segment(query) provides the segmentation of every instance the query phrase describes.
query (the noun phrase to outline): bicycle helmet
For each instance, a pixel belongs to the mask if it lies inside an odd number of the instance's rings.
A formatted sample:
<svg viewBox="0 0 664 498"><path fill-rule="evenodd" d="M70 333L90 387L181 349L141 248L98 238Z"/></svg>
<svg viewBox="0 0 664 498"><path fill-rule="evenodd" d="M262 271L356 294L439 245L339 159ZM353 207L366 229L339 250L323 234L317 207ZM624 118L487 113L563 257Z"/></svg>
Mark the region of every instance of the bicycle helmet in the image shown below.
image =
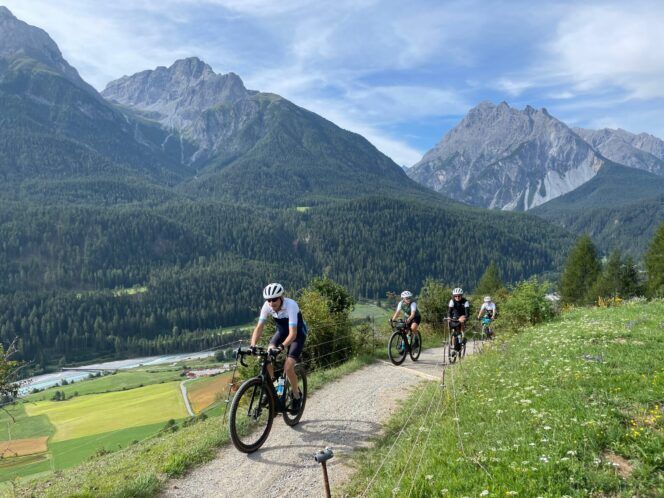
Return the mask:
<svg viewBox="0 0 664 498"><path fill-rule="evenodd" d="M489 296L485 296L483 300L485 302L483 303L487 303L491 302L491 297Z"/></svg>
<svg viewBox="0 0 664 498"><path fill-rule="evenodd" d="M409 291L406 290L401 293L401 298L404 299L408 298L412 298L413 294Z"/></svg>
<svg viewBox="0 0 664 498"><path fill-rule="evenodd" d="M284 293L284 289L282 285L278 283L271 283L266 286L263 291L263 299L271 299L275 298L282 297Z"/></svg>
<svg viewBox="0 0 664 498"><path fill-rule="evenodd" d="M452 292L453 296L456 295L463 295L463 289L459 287L455 288L454 288Z"/></svg>

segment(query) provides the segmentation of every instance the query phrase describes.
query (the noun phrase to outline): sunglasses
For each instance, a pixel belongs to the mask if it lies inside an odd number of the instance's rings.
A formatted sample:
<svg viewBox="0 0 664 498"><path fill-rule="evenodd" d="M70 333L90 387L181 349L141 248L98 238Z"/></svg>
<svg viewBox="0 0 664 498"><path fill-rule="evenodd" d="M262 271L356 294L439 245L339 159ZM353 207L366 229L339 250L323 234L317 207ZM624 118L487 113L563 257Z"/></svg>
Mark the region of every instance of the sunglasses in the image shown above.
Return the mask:
<svg viewBox="0 0 664 498"><path fill-rule="evenodd" d="M270 303L278 301L280 298L278 297L276 298L268 298L267 301L268 302Z"/></svg>

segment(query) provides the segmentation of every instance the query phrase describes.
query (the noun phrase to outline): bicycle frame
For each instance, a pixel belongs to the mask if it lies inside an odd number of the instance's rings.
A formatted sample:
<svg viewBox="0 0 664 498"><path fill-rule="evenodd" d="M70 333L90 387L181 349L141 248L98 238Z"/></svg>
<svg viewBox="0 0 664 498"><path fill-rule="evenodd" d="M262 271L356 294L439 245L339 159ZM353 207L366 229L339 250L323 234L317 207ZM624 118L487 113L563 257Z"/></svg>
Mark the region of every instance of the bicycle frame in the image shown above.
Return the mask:
<svg viewBox="0 0 664 498"><path fill-rule="evenodd" d="M267 390L269 396L271 396L275 402L275 409L277 413L284 411L283 402L284 402L283 397L278 395L273 384L274 380L270 375L268 369L268 365L272 364L274 366L276 358L268 353L266 349L258 346L255 353L252 354L250 350L242 350L242 348L238 348L237 353L237 358L243 367L249 367L244 361L244 356L253 355L261 357L260 364L260 373L253 377L260 379L262 387ZM255 392L252 396L252 402L249 406L253 406L254 397ZM262 396L262 389L260 395Z"/></svg>

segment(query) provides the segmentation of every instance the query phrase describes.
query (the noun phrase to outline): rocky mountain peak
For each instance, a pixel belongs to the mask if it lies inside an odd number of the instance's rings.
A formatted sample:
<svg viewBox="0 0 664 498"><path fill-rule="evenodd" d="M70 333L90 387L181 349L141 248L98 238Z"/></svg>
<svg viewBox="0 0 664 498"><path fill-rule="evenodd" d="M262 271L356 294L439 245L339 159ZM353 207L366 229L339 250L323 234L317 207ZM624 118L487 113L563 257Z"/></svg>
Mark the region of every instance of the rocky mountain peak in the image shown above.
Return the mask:
<svg viewBox="0 0 664 498"><path fill-rule="evenodd" d="M664 141L651 135L644 133L636 135L623 129L614 129L606 128L598 130L575 128L575 132L606 158L623 165L644 170L659 175L664 175Z"/></svg>
<svg viewBox="0 0 664 498"><path fill-rule="evenodd" d="M506 209L528 209L570 191L594 176L604 161L593 149L563 123L550 115L546 110L527 106L522 110L510 107L505 101L495 105L489 102L483 102L469 112L456 127L449 131L435 147L425 154L421 161L408 170L409 177L454 198L477 206Z"/></svg>
<svg viewBox="0 0 664 498"><path fill-rule="evenodd" d="M183 130L189 128L197 117L206 110L220 105L231 105L253 93L246 89L241 79L235 73L216 74L210 66L195 56L175 61L170 67L159 66L153 70L147 70L110 82L102 93L105 98L122 105L146 113L168 127Z"/></svg>
<svg viewBox="0 0 664 498"><path fill-rule="evenodd" d="M4 6L0 6L0 19L7 18L15 18L11 12L8 8Z"/></svg>
<svg viewBox="0 0 664 498"><path fill-rule="evenodd" d="M0 62L4 62L5 68L18 59L30 59L39 63L60 74L78 86L96 94L95 90L82 80L78 73L63 57L57 45L44 30L30 25L16 18L6 7L0 6Z"/></svg>

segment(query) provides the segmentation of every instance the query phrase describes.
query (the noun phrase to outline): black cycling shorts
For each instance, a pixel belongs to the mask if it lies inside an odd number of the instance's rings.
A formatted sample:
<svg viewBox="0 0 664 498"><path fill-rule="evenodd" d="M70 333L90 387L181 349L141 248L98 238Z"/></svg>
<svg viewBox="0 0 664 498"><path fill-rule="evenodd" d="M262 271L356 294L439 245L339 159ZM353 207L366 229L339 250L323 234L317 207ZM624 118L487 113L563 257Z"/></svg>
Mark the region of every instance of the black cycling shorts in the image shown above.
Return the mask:
<svg viewBox="0 0 664 498"><path fill-rule="evenodd" d="M415 323L419 325L421 322L421 315L416 315L411 321L411 323Z"/></svg>
<svg viewBox="0 0 664 498"><path fill-rule="evenodd" d="M289 346L287 356L299 360L306 340L306 334L302 331L298 330L296 338ZM281 345L289 335L288 327L281 327L277 326L277 330L270 340L270 346L275 347Z"/></svg>

